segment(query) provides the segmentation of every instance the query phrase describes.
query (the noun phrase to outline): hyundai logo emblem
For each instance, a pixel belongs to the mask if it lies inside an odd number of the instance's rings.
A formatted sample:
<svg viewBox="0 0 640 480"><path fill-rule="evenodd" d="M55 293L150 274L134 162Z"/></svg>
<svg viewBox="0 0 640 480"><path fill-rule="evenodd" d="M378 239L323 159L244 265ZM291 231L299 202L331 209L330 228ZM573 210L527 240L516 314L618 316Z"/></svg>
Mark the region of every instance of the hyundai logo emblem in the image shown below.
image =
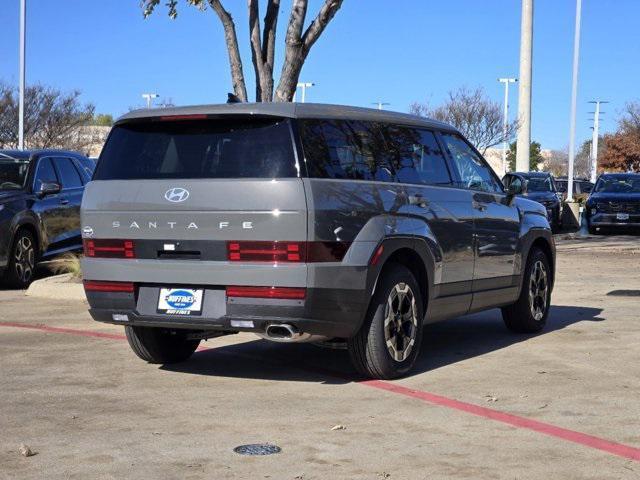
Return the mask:
<svg viewBox="0 0 640 480"><path fill-rule="evenodd" d="M189 191L184 188L179 187L175 187L166 191L164 196L166 200L176 203L186 201L190 195Z"/></svg>

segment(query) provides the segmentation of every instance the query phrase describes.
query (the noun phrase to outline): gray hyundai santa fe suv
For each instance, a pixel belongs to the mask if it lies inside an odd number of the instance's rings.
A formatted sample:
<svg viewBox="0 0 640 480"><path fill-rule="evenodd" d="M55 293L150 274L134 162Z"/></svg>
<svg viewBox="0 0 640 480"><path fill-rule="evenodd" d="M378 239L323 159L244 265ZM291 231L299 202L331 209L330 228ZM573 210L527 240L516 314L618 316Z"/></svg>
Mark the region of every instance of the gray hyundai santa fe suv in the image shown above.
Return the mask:
<svg viewBox="0 0 640 480"><path fill-rule="evenodd" d="M516 195L523 193L515 186L507 191L479 153L452 126L410 115L344 106L284 103L241 104L133 111L116 121L82 202L83 269L86 294L94 320L124 325L130 347L147 362L167 363L187 360L203 339L244 331L278 342L321 342L337 338L345 341L353 363L364 376L391 378L408 373L419 353L424 324L500 306L507 327L520 333L541 331L548 316L554 278L555 248L544 206Z"/></svg>

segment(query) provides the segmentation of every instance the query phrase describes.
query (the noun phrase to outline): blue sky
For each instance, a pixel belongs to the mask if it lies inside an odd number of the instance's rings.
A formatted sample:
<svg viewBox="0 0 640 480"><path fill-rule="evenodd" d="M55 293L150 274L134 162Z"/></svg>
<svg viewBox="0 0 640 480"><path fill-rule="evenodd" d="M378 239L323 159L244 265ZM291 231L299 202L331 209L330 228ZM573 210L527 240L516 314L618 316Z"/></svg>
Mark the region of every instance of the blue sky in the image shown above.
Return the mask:
<svg viewBox="0 0 640 480"><path fill-rule="evenodd" d="M318 84L308 91L307 101L368 106L379 99L390 103L389 110L406 111L413 100L426 100L437 106L450 90L465 85L471 87L482 86L491 97L502 103L503 91L497 77L518 75L520 23L520 0L345 0L342 8L312 50L300 78ZM138 0L66 1L28 0L28 31L27 82L40 82L66 90L81 89L83 101L95 103L98 111L117 116L142 103L141 92L154 91L180 105L223 102L231 86L222 28L213 11L201 12L182 1L177 21L169 20L163 7L151 19L143 20ZM599 98L608 99L603 129L615 128L615 119L626 101L640 98L640 0L584 0L577 126L577 141L590 137L588 99ZM535 0L532 138L547 148L564 148L568 143L575 0ZM0 12L0 80L18 83L18 0L6 0ZM224 4L235 17L250 93L253 89L245 0L225 0ZM282 0L278 48L281 56L289 1ZM517 110L517 88L510 97L512 116ZM321 0L310 0L309 17L316 13Z"/></svg>

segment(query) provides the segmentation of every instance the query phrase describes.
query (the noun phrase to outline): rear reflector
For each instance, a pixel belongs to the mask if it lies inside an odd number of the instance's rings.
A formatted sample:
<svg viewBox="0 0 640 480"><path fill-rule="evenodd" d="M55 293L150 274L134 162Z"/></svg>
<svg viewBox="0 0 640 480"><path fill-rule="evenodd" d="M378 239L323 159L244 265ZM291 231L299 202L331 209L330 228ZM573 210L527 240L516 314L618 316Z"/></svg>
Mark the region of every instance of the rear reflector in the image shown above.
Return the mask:
<svg viewBox="0 0 640 480"><path fill-rule="evenodd" d="M100 281L86 280L82 283L84 284L85 291L106 292L113 292L134 293L134 283L130 282L120 282Z"/></svg>
<svg viewBox="0 0 640 480"><path fill-rule="evenodd" d="M135 258L134 243L132 240L109 239L84 239L83 242L84 254L88 257L111 258L126 258L130 259Z"/></svg>
<svg viewBox="0 0 640 480"><path fill-rule="evenodd" d="M265 287L243 286L230 286L226 288L227 297L240 297L282 299L292 299L301 300L306 297L306 288L280 287Z"/></svg>
<svg viewBox="0 0 640 480"><path fill-rule="evenodd" d="M384 251L384 249L383 245L380 245L371 258L370 263L370 265L376 265L378 262Z"/></svg>
<svg viewBox="0 0 640 480"><path fill-rule="evenodd" d="M228 260L232 261L282 262L338 262L343 259L350 244L346 242L301 242L279 241L231 241L227 243Z"/></svg>

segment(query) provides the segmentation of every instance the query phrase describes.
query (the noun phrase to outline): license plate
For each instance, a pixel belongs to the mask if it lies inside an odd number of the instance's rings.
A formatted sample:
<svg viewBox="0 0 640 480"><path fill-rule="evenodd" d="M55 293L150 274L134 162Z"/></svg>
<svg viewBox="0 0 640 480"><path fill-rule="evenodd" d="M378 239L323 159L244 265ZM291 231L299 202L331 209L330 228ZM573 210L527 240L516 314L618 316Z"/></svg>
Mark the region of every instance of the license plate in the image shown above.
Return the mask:
<svg viewBox="0 0 640 480"><path fill-rule="evenodd" d="M616 218L618 220L625 221L629 219L629 214L627 213L617 213Z"/></svg>
<svg viewBox="0 0 640 480"><path fill-rule="evenodd" d="M160 288L157 311L159 313L170 315L200 315L202 311L203 289L171 288Z"/></svg>

